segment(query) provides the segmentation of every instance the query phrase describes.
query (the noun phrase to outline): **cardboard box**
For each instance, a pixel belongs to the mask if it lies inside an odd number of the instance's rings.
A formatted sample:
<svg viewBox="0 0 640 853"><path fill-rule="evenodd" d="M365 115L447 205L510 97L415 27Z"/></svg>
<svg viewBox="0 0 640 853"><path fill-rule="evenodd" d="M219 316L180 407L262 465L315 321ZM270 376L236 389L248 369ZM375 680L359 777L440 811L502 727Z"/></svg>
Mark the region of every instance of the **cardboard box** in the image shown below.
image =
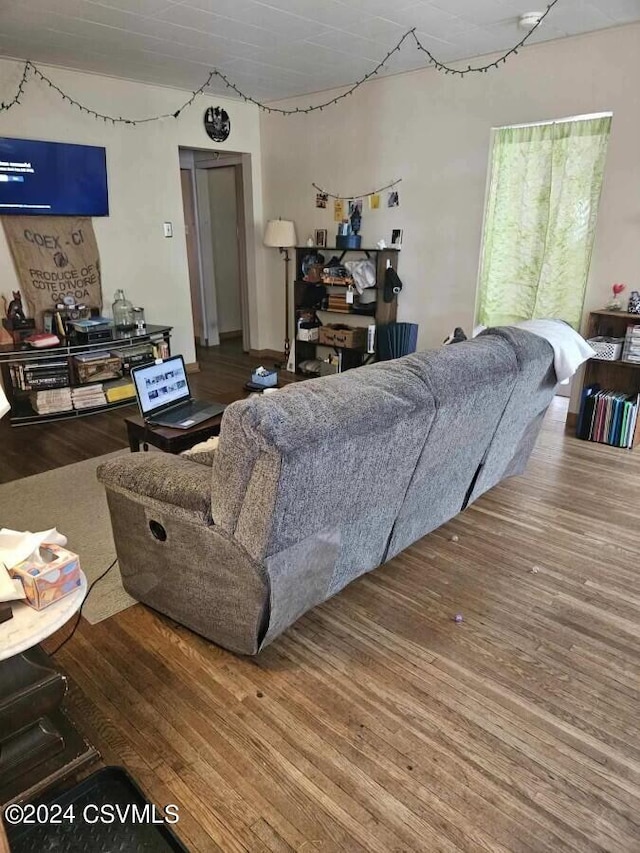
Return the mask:
<svg viewBox="0 0 640 853"><path fill-rule="evenodd" d="M311 328L299 328L298 330L297 339L300 341L309 342L313 342L318 341L319 337L319 331L318 327L313 327Z"/></svg>
<svg viewBox="0 0 640 853"><path fill-rule="evenodd" d="M78 359L74 357L74 366L78 382L83 383L100 382L112 379L117 379L122 377L123 368L121 359L119 357L107 356L106 357L86 362L82 362Z"/></svg>
<svg viewBox="0 0 640 853"><path fill-rule="evenodd" d="M328 324L320 327L319 332L319 343L323 345L345 348L346 349L357 349L366 348L367 342L367 328L356 327L352 327L340 324Z"/></svg>
<svg viewBox="0 0 640 853"><path fill-rule="evenodd" d="M73 592L81 586L81 578L79 556L59 546L51 544L41 546L40 553L43 563L37 563L31 560L27 560L10 569L10 575L21 580L26 596L26 602L36 610L41 610L58 600Z"/></svg>

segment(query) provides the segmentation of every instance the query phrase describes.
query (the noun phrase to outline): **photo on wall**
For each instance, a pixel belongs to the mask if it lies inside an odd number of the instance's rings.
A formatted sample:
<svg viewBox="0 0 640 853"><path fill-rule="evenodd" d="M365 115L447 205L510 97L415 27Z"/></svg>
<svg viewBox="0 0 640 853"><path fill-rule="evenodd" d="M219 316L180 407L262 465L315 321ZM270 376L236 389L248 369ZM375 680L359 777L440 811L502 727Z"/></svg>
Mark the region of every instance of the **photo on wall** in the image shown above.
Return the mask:
<svg viewBox="0 0 640 853"><path fill-rule="evenodd" d="M315 229L315 247L325 248L327 245L327 229Z"/></svg>

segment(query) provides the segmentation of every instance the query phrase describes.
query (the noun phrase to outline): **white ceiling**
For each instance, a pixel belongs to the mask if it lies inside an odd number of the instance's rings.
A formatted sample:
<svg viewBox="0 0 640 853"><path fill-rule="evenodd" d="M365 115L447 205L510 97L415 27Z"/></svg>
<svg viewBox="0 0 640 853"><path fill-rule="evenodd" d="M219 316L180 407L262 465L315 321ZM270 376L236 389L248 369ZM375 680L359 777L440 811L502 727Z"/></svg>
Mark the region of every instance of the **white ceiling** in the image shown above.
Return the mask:
<svg viewBox="0 0 640 853"><path fill-rule="evenodd" d="M509 48L525 35L516 22L522 13L546 9L546 0L365 0L0 0L0 54L147 82L193 89L200 86L213 66L221 70L245 92L260 100L270 100L345 85L369 72L409 27L416 27L421 42L443 61L459 60ZM640 20L640 0L560 0L530 41L544 41ZM388 66L391 73L423 67L426 59L409 40ZM217 80L211 90L225 93L224 83Z"/></svg>

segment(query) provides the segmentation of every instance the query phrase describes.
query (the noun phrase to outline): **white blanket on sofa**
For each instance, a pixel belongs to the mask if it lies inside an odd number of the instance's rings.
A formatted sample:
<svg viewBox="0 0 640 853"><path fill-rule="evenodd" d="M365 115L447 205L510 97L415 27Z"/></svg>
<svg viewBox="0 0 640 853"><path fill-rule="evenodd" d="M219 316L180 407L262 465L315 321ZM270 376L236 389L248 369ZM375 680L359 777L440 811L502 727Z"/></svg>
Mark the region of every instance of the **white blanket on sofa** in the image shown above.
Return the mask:
<svg viewBox="0 0 640 853"><path fill-rule="evenodd" d="M559 384L568 384L570 379L584 362L596 355L595 351L580 334L563 321L552 319L536 319L515 323L514 325L539 336L548 341L554 350L554 367Z"/></svg>
<svg viewBox="0 0 640 853"><path fill-rule="evenodd" d="M552 319L535 319L527 321L522 321L512 324L516 327L524 329L547 340L554 350L554 367L558 382L564 385L568 384L570 379L584 362L596 355L595 351L580 334L562 320ZM485 330L486 326L475 326L473 333L473 338Z"/></svg>

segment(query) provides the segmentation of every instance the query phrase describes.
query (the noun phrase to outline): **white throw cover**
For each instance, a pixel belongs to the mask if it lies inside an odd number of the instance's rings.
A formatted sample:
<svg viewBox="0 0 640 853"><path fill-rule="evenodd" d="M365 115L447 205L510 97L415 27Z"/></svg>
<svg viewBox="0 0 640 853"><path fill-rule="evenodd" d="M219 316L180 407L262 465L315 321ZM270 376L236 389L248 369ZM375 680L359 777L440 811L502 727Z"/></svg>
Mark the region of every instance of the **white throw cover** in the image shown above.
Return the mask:
<svg viewBox="0 0 640 853"><path fill-rule="evenodd" d="M559 384L568 384L569 380L583 363L596 355L595 351L578 332L562 320L552 319L535 319L516 323L514 325L547 340L554 350L554 367Z"/></svg>

